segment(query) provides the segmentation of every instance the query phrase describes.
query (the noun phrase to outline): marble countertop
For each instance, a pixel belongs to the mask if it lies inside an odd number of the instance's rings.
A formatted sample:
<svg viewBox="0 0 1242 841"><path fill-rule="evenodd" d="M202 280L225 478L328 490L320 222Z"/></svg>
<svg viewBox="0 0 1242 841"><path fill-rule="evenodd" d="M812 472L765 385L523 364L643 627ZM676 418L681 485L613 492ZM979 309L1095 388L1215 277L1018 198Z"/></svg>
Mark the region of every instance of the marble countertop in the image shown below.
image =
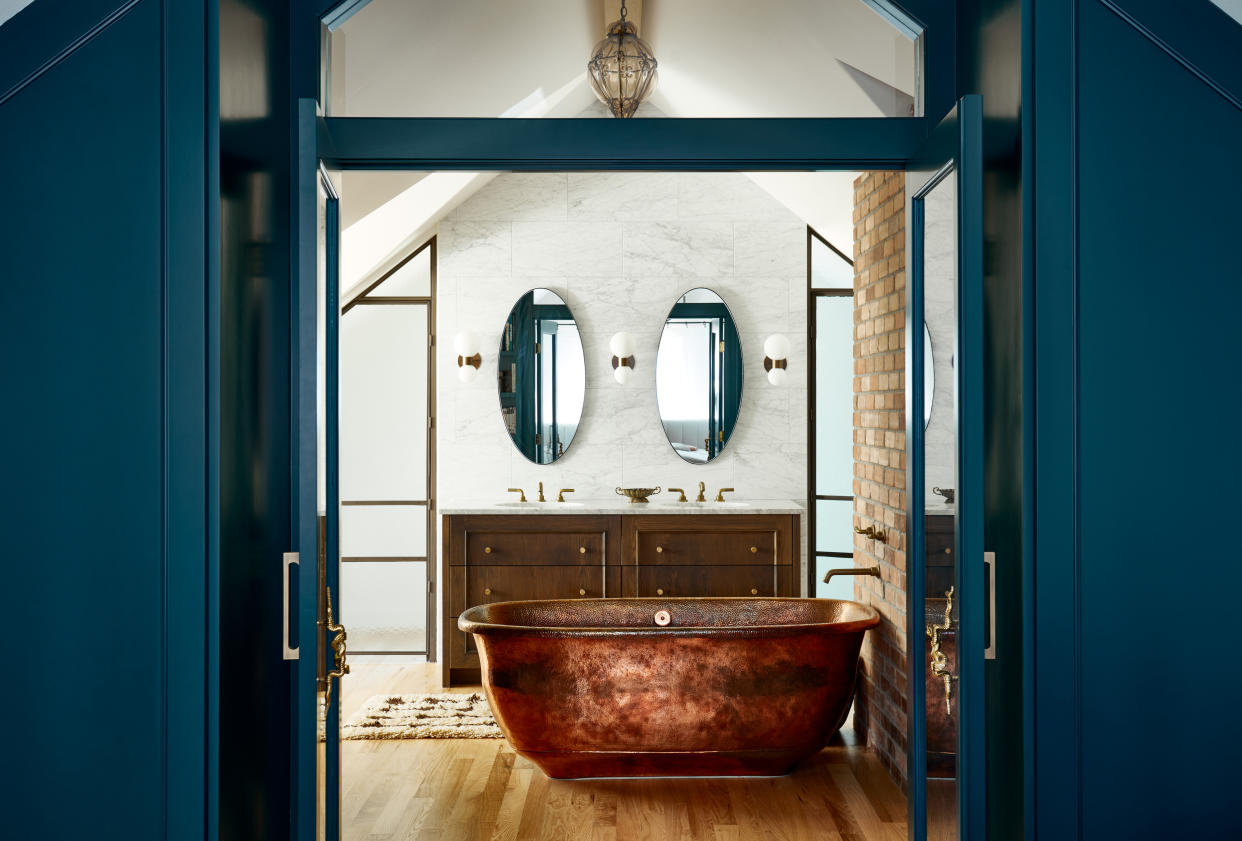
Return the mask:
<svg viewBox="0 0 1242 841"><path fill-rule="evenodd" d="M788 499L766 500L734 500L722 504L713 502L699 503L691 502L681 503L653 498L649 503L630 503L619 496L615 501L607 499L598 500L582 499L564 503L550 502L533 502L521 503L510 500L451 503L441 507L438 512L445 515L558 514L599 515L642 514L650 515L702 514L802 514L806 509L799 503Z"/></svg>
<svg viewBox="0 0 1242 841"><path fill-rule="evenodd" d="M943 515L954 516L956 512L956 506L947 504L941 503L929 504L925 505L925 515Z"/></svg>

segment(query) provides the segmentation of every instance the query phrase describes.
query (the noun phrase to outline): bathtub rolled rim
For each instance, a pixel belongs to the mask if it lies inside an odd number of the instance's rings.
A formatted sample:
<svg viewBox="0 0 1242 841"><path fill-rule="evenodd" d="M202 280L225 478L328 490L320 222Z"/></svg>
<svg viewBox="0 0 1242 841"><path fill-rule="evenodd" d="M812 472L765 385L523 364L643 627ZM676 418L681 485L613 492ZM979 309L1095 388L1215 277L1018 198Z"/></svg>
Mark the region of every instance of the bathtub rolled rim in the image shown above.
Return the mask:
<svg viewBox="0 0 1242 841"><path fill-rule="evenodd" d="M878 626L881 618L879 612L870 605L848 599L819 599L788 597L743 597L692 597L671 599L667 597L639 597L607 600L674 604L680 602L711 601L717 602L762 601L778 601L795 602L818 601L846 602L869 614L863 618L834 622L815 622L759 625L683 626L674 625L633 627L516 625L481 621L470 617L471 613L505 605L540 603L580 604L583 600L567 599L514 600L473 606L458 616L458 629L464 632L481 635L496 634L506 635L535 634L552 637L701 636L743 637L748 636L778 636L798 631L816 631L821 633L844 634L864 632Z"/></svg>

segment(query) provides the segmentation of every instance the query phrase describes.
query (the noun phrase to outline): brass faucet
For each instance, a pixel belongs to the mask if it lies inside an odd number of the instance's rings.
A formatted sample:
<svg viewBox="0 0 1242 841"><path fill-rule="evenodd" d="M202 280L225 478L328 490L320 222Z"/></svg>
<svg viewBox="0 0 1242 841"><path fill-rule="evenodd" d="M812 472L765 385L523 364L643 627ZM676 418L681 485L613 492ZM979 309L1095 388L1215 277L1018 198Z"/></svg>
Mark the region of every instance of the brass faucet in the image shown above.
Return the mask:
<svg viewBox="0 0 1242 841"><path fill-rule="evenodd" d="M829 583L830 579L837 575L859 575L870 576L882 579L882 577L879 566L864 567L841 568L828 571L823 580L824 583Z"/></svg>
<svg viewBox="0 0 1242 841"><path fill-rule="evenodd" d="M728 492L729 493L735 492L735 489L730 487L726 487L719 490L715 500L717 502L725 502L724 493Z"/></svg>
<svg viewBox="0 0 1242 841"><path fill-rule="evenodd" d="M510 493L516 492L520 494L520 499L518 500L521 504L527 502L525 495L523 490L519 488L510 488L506 491Z"/></svg>
<svg viewBox="0 0 1242 841"><path fill-rule="evenodd" d="M703 503L701 502L706 502L705 491L705 484L702 480L699 483L699 490L696 502Z"/></svg>
<svg viewBox="0 0 1242 841"><path fill-rule="evenodd" d="M576 492L575 489L570 488L566 488L560 490L558 494L557 502L562 503L566 501L564 497L564 493L571 493Z"/></svg>
<svg viewBox="0 0 1242 841"><path fill-rule="evenodd" d="M676 492L680 494L679 498L676 502L687 502L687 497L686 497L684 489L669 487L671 488L666 489L670 492Z"/></svg>
<svg viewBox="0 0 1242 841"><path fill-rule="evenodd" d="M539 481L538 486L538 502L546 502L543 490L543 483Z"/></svg>

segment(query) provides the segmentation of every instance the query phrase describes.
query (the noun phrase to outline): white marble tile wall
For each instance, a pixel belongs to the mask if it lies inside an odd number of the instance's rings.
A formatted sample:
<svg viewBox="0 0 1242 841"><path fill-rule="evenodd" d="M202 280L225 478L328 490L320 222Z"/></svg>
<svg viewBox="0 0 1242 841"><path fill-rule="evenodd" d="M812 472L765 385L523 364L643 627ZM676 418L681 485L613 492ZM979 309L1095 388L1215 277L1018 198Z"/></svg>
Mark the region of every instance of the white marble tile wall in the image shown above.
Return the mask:
<svg viewBox="0 0 1242 841"><path fill-rule="evenodd" d="M805 502L807 481L806 294L806 228L803 222L744 175L720 173L516 173L499 175L439 223L437 299L438 373L438 499L441 505L504 498L507 487L523 487L529 496L540 480L547 491L575 487L580 498L609 497L618 485L696 486L703 480L711 490L731 485L740 499L787 498ZM588 381L582 423L566 454L552 465L533 465L513 447L502 424L496 391L497 352L503 323L516 298L537 285L553 289L569 303L583 336ZM715 289L730 307L742 338L745 369L742 408L732 441L722 455L706 466L685 463L669 446L659 421L654 384L655 358L664 319L678 296L697 285ZM793 346L786 386L769 386L763 371L763 340L772 332L786 333ZM472 384L459 383L451 350L453 337L464 329L482 337L482 369ZM633 333L638 345L634 378L623 388L612 378L608 341L618 330Z"/></svg>
<svg viewBox="0 0 1242 841"><path fill-rule="evenodd" d="M933 487L956 488L955 352L957 319L956 290L957 268L957 222L956 179L943 179L927 197L925 212L924 320L931 337L934 378L931 413L925 432L925 502L928 509L938 509L945 501L932 493Z"/></svg>

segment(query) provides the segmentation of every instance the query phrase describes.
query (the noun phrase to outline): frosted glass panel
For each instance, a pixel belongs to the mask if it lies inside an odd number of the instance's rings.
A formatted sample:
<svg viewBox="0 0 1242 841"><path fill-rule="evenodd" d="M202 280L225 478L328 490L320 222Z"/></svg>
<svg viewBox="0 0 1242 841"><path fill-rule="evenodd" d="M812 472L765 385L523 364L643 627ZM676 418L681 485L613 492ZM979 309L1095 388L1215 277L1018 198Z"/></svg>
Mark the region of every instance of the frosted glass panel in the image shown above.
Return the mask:
<svg viewBox="0 0 1242 841"><path fill-rule="evenodd" d="M417 297L430 295L431 263L431 247L425 247L367 295L371 296L392 297Z"/></svg>
<svg viewBox="0 0 1242 841"><path fill-rule="evenodd" d="M811 287L818 289L854 289L854 272L852 264L830 248L823 241L811 235Z"/></svg>
<svg viewBox="0 0 1242 841"><path fill-rule="evenodd" d="M815 297L816 315L815 362L816 425L815 438L817 495L852 495L853 465L853 297Z"/></svg>
<svg viewBox="0 0 1242 841"><path fill-rule="evenodd" d="M427 307L415 305L358 305L342 316L340 332L341 377L340 460L341 499L348 500L425 500L427 496L426 459L427 414Z"/></svg>
<svg viewBox="0 0 1242 841"><path fill-rule="evenodd" d="M817 500L815 504L816 518L816 551L853 552L853 501Z"/></svg>
<svg viewBox="0 0 1242 841"><path fill-rule="evenodd" d="M341 506L341 557L427 557L426 524L426 508L422 506Z"/></svg>
<svg viewBox="0 0 1242 841"><path fill-rule="evenodd" d="M351 562L342 564L340 572L341 608L341 622L348 628L350 651L421 651L426 649L426 564L398 562Z"/></svg>

